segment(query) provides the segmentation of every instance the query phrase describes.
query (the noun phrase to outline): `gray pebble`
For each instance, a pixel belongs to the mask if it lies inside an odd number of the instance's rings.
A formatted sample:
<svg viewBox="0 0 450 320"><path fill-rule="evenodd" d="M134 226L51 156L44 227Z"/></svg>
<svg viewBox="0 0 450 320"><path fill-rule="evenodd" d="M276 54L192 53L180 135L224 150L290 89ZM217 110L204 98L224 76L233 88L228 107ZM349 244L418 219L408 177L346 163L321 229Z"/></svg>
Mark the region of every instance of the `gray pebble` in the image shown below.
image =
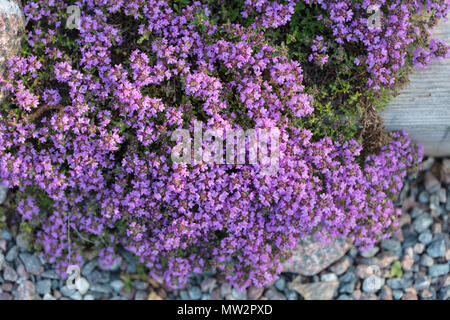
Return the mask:
<svg viewBox="0 0 450 320"><path fill-rule="evenodd" d="M426 267L431 267L434 263L434 262L433 258L432 258L426 254L422 255L420 263L420 264Z"/></svg>
<svg viewBox="0 0 450 320"><path fill-rule="evenodd" d="M41 277L54 280L60 280L61 278L55 271L51 270L47 270L40 274Z"/></svg>
<svg viewBox="0 0 450 320"><path fill-rule="evenodd" d="M17 246L13 246L8 252L6 256L6 260L9 262L12 262L17 259L19 251L19 248Z"/></svg>
<svg viewBox="0 0 450 320"><path fill-rule="evenodd" d="M234 288L232 290L232 296L237 300L242 300L246 298L246 290L243 290L239 291Z"/></svg>
<svg viewBox="0 0 450 320"><path fill-rule="evenodd" d="M419 193L418 198L418 202L424 204L430 203L429 202L429 193L425 190L423 190L423 191Z"/></svg>
<svg viewBox="0 0 450 320"><path fill-rule="evenodd" d="M27 253L23 253L19 255L21 259L24 264L26 271L30 273L30 274L37 275L43 272L43 268L40 260L38 256L34 254L32 255Z"/></svg>
<svg viewBox="0 0 450 320"><path fill-rule="evenodd" d="M188 291L190 298L190 299L195 300L199 300L201 298L202 294L202 293L199 287L195 286L192 286Z"/></svg>
<svg viewBox="0 0 450 320"><path fill-rule="evenodd" d="M421 277L417 279L416 279L414 283L414 287L417 291L418 290L428 289L431 283L429 279L426 277Z"/></svg>
<svg viewBox="0 0 450 320"><path fill-rule="evenodd" d="M423 232L432 225L433 221L433 219L430 215L426 213L423 213L417 217L413 222L413 225L415 229L418 233L422 233Z"/></svg>
<svg viewBox="0 0 450 320"><path fill-rule="evenodd" d="M418 239L422 244L427 245L431 243L433 236L430 230L427 230L425 231L419 235Z"/></svg>
<svg viewBox="0 0 450 320"><path fill-rule="evenodd" d="M43 300L56 300L56 298L50 294L48 293L46 293L43 298Z"/></svg>
<svg viewBox="0 0 450 320"><path fill-rule="evenodd" d="M190 297L187 291L185 290L181 290L179 294L179 295L182 301L183 300L190 300Z"/></svg>
<svg viewBox="0 0 450 320"><path fill-rule="evenodd" d="M392 295L393 293L393 299L395 300L399 300L403 297L403 293L404 294L402 290L393 290Z"/></svg>
<svg viewBox="0 0 450 320"><path fill-rule="evenodd" d="M70 289L66 286L62 286L60 291L62 295L68 298L75 294L76 290L74 289Z"/></svg>
<svg viewBox="0 0 450 320"><path fill-rule="evenodd" d="M275 288L279 290L280 291L284 291L284 290L286 286L286 282L284 278L283 277L279 277L281 278L279 279L275 282Z"/></svg>
<svg viewBox="0 0 450 320"><path fill-rule="evenodd" d="M110 285L115 292L120 292L124 286L124 285L123 281L119 280L115 280L111 282Z"/></svg>
<svg viewBox="0 0 450 320"><path fill-rule="evenodd" d="M382 243L382 248L386 250L391 251L397 254L397 255L401 255L401 242L396 239L388 238L390 239L385 239Z"/></svg>
<svg viewBox="0 0 450 320"><path fill-rule="evenodd" d="M16 272L14 269L8 266L4 268L3 275L4 280L7 281L13 282L17 281L18 277L18 276Z"/></svg>
<svg viewBox="0 0 450 320"><path fill-rule="evenodd" d="M362 288L364 292L370 293L374 293L381 289L385 282L386 281L382 278L375 275L371 275L371 276L365 279L364 280Z"/></svg>
<svg viewBox="0 0 450 320"><path fill-rule="evenodd" d="M411 279L407 279L404 277L400 278L395 278L389 279L387 280L387 284L390 288L395 289L404 289L412 285L412 281Z"/></svg>
<svg viewBox="0 0 450 320"><path fill-rule="evenodd" d="M432 277L438 277L449 273L449 263L445 263L447 264L436 264L432 265L429 269L429 275Z"/></svg>
<svg viewBox="0 0 450 320"><path fill-rule="evenodd" d="M0 252L0 269L1 271L5 262L5 258L3 254Z"/></svg>
<svg viewBox="0 0 450 320"><path fill-rule="evenodd" d="M431 244L427 249L427 254L432 257L434 258L443 257L445 256L446 248L446 244L444 239L440 239L440 240L433 241Z"/></svg>
<svg viewBox="0 0 450 320"><path fill-rule="evenodd" d="M439 299L444 300L450 300L450 286L442 288L441 288L439 292Z"/></svg>
<svg viewBox="0 0 450 320"><path fill-rule="evenodd" d="M90 261L83 266L81 273L83 276L87 276L91 274L94 270L97 267L98 263L97 259L94 259Z"/></svg>
<svg viewBox="0 0 450 320"><path fill-rule="evenodd" d="M144 291L138 290L135 295L134 299L137 300L147 300L147 293Z"/></svg>
<svg viewBox="0 0 450 320"><path fill-rule="evenodd" d="M90 294L88 294L84 296L83 300L95 300L95 297L92 295Z"/></svg>
<svg viewBox="0 0 450 320"><path fill-rule="evenodd" d="M52 285L51 280L47 280L49 279L45 280L41 280L36 283L36 289L38 293L42 295L49 294L50 294Z"/></svg>
<svg viewBox="0 0 450 320"><path fill-rule="evenodd" d="M87 293L90 287L90 285L86 278L80 277L80 278L76 280L76 284L78 291L81 295L83 295ZM93 291L97 291L99 290L95 290Z"/></svg>
<svg viewBox="0 0 450 320"><path fill-rule="evenodd" d="M99 292L100 293L107 294L111 293L112 290L109 286L101 284L93 284L91 287L91 291Z"/></svg>

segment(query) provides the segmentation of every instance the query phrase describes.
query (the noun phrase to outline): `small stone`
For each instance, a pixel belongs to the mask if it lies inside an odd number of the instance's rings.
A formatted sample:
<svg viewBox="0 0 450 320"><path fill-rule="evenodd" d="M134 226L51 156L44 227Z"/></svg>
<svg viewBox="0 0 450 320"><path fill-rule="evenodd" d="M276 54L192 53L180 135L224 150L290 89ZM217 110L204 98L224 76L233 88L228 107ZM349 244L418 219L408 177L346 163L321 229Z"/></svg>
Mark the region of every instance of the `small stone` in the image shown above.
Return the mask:
<svg viewBox="0 0 450 320"><path fill-rule="evenodd" d="M430 290L426 289L420 291L420 297L425 300L428 300L433 298L433 294Z"/></svg>
<svg viewBox="0 0 450 320"><path fill-rule="evenodd" d="M296 278L293 282L288 285L290 289L294 290L300 294L306 300L331 300L334 296L335 292L339 285L339 281L321 282L302 284L300 278Z"/></svg>
<svg viewBox="0 0 450 320"><path fill-rule="evenodd" d="M38 275L44 271L40 260L39 257L33 254L33 255L22 253L24 254L20 254L20 257L24 264L25 268L27 272L34 275Z"/></svg>
<svg viewBox="0 0 450 320"><path fill-rule="evenodd" d="M429 193L425 190L423 190L423 191L419 193L418 198L418 202L424 204L430 203L429 202Z"/></svg>
<svg viewBox="0 0 450 320"><path fill-rule="evenodd" d="M401 254L401 242L395 239L389 238L390 239L385 239L381 244L383 249L394 252L395 253L398 255Z"/></svg>
<svg viewBox="0 0 450 320"><path fill-rule="evenodd" d="M413 247L412 249L411 247L406 249L406 253L403 257L401 262L402 266L403 269L407 271L411 269L411 268L414 264L414 258Z"/></svg>
<svg viewBox="0 0 450 320"><path fill-rule="evenodd" d="M66 286L62 286L60 291L62 295L68 298L73 295L76 291L75 289L70 289Z"/></svg>
<svg viewBox="0 0 450 320"><path fill-rule="evenodd" d="M220 288L218 287L216 287L211 291L210 296L211 300L219 300L221 299ZM253 299L255 300L259 298L260 297Z"/></svg>
<svg viewBox="0 0 450 320"><path fill-rule="evenodd" d="M378 257L378 260L376 264L381 268L385 268L391 265L393 262L398 260L399 256L395 254L392 252L386 252L384 253Z"/></svg>
<svg viewBox="0 0 450 320"><path fill-rule="evenodd" d="M432 265L429 269L429 275L432 277L438 277L446 274L449 273L449 263L445 264L436 264Z"/></svg>
<svg viewBox="0 0 450 320"><path fill-rule="evenodd" d="M339 289L340 293L347 293L351 294L354 291L355 287L355 282L349 282L351 283L347 283L343 284L341 288Z"/></svg>
<svg viewBox="0 0 450 320"><path fill-rule="evenodd" d="M75 300L82 300L83 298L81 293L79 292L75 292L71 297L70 295L70 299Z"/></svg>
<svg viewBox="0 0 450 320"><path fill-rule="evenodd" d="M120 257L118 257L113 264L109 265L101 265L99 264L100 269L104 271L110 271L115 272L113 271L118 271L122 263L122 258Z"/></svg>
<svg viewBox="0 0 450 320"><path fill-rule="evenodd" d="M404 300L418 300L417 293L415 289L413 288L408 288L405 293L402 297L401 299Z"/></svg>
<svg viewBox="0 0 450 320"><path fill-rule="evenodd" d="M425 213L423 213L415 219L413 223L415 230L419 233L421 233L428 229L432 224L433 223L433 219L429 214Z"/></svg>
<svg viewBox="0 0 450 320"><path fill-rule="evenodd" d="M354 282L356 281L356 277L354 273L350 271L348 272L342 276L340 277L340 281L345 283Z"/></svg>
<svg viewBox="0 0 450 320"><path fill-rule="evenodd" d="M438 239L440 240L433 241L427 249L427 254L432 257L434 258L445 257L446 247L445 239Z"/></svg>
<svg viewBox="0 0 450 320"><path fill-rule="evenodd" d="M232 295L234 299L239 300L244 300L246 297L246 290L241 290L239 291L233 288L232 291Z"/></svg>
<svg viewBox="0 0 450 320"><path fill-rule="evenodd" d="M135 295L134 299L137 300L147 300L147 293L144 291L138 290Z"/></svg>
<svg viewBox="0 0 450 320"><path fill-rule="evenodd" d="M442 300L449 300L450 298L450 287L444 287L446 288L442 288L439 292L439 299Z"/></svg>
<svg viewBox="0 0 450 320"><path fill-rule="evenodd" d="M47 270L49 271L45 271L39 275L43 278L46 278L54 280L60 280L61 278L56 272L52 270Z"/></svg>
<svg viewBox="0 0 450 320"><path fill-rule="evenodd" d="M433 258L432 258L426 254L422 255L420 263L420 264L426 267L431 267L434 263L434 262Z"/></svg>
<svg viewBox="0 0 450 320"><path fill-rule="evenodd" d="M402 290L393 290L393 296L394 300L400 300L402 298L403 294L404 294Z"/></svg>
<svg viewBox="0 0 450 320"><path fill-rule="evenodd" d="M3 275L4 280L13 282L17 281L18 277L18 276L15 270L8 266L7 266L4 268Z"/></svg>
<svg viewBox="0 0 450 320"><path fill-rule="evenodd" d="M295 291L288 289L285 290L285 295L288 301L289 300L298 300L297 293Z"/></svg>
<svg viewBox="0 0 450 320"><path fill-rule="evenodd" d="M300 241L293 251L293 256L289 261L283 264L283 272L289 272L296 273L307 276L315 275L328 267L336 261L342 258L351 247L351 243L343 239L335 239L330 243L325 244L315 240L310 236L305 239Z"/></svg>
<svg viewBox="0 0 450 320"><path fill-rule="evenodd" d="M112 289L109 286L100 284L93 284L91 287L91 291L101 293L103 294L107 294L111 293Z"/></svg>
<svg viewBox="0 0 450 320"><path fill-rule="evenodd" d="M138 280L135 280L133 283L135 288L138 290L140 290L144 291L148 289L149 284L146 282Z"/></svg>
<svg viewBox="0 0 450 320"><path fill-rule="evenodd" d="M377 300L377 295L374 293L372 293L362 292L359 300Z"/></svg>
<svg viewBox="0 0 450 320"><path fill-rule="evenodd" d="M47 294L44 294L43 300L56 300L56 298L50 294L49 293L45 293Z"/></svg>
<svg viewBox="0 0 450 320"><path fill-rule="evenodd" d="M5 263L5 259L4 255L0 252L0 270L2 270L3 266Z"/></svg>
<svg viewBox="0 0 450 320"><path fill-rule="evenodd" d="M416 254L421 254L423 253L425 249L425 245L422 243L416 243L413 248L413 252Z"/></svg>
<svg viewBox="0 0 450 320"><path fill-rule="evenodd" d="M381 290L379 295L381 300L393 300L393 296L392 289L388 286L386 285L385 284Z"/></svg>
<svg viewBox="0 0 450 320"><path fill-rule="evenodd" d="M276 281L275 284L275 288L280 291L284 291L284 290L286 286L286 282L284 278L282 277Z"/></svg>
<svg viewBox="0 0 450 320"><path fill-rule="evenodd" d="M414 283L414 288L417 290L421 290L428 289L431 283L429 279L426 277L421 277L417 279L416 279Z"/></svg>
<svg viewBox="0 0 450 320"><path fill-rule="evenodd" d="M220 290L221 292L222 297L224 297L231 294L231 287L229 283L223 283L221 286Z"/></svg>
<svg viewBox="0 0 450 320"><path fill-rule="evenodd" d="M37 300L40 298L39 297L36 292L35 285L30 281L22 281L17 288L16 292L15 293L15 298L18 300Z"/></svg>
<svg viewBox="0 0 450 320"><path fill-rule="evenodd" d="M385 282L384 279L375 275L371 275L371 276L367 278L364 280L362 288L364 292L370 293L374 293L381 289Z"/></svg>
<svg viewBox="0 0 450 320"><path fill-rule="evenodd" d="M197 300L201 299L202 293L199 287L195 286L192 286L188 291L188 293L191 299L193 300Z"/></svg>
<svg viewBox="0 0 450 320"><path fill-rule="evenodd" d="M446 261L450 261L450 249L449 247L446 251L445 255L445 259Z"/></svg>
<svg viewBox="0 0 450 320"><path fill-rule="evenodd" d="M433 166L435 162L435 159L433 157L429 157L425 160L419 165L422 171L430 171Z"/></svg>
<svg viewBox="0 0 450 320"><path fill-rule="evenodd" d="M427 245L431 243L433 236L430 230L427 230L420 234L418 238L421 243L425 245Z"/></svg>
<svg viewBox="0 0 450 320"><path fill-rule="evenodd" d="M448 274L443 277L442 277L440 281L440 285L441 287L445 287L450 286L450 274Z"/></svg>
<svg viewBox="0 0 450 320"><path fill-rule="evenodd" d="M216 283L216 279L212 277L207 277L201 282L200 286L202 291L205 292L209 292L211 288L213 288L214 287Z"/></svg>
<svg viewBox="0 0 450 320"><path fill-rule="evenodd" d="M264 291L264 288L258 288L254 286L252 286L248 288L248 290L247 295L250 300L255 300L259 299L262 295Z"/></svg>
<svg viewBox="0 0 450 320"><path fill-rule="evenodd" d="M88 294L84 296L83 300L95 300L95 297L92 295L90 294Z"/></svg>
<svg viewBox="0 0 450 320"><path fill-rule="evenodd" d="M22 279L29 280L29 275L24 266L25 265L19 264L16 269L17 273L19 277L19 279Z"/></svg>
<svg viewBox="0 0 450 320"><path fill-rule="evenodd" d="M371 248L371 249L363 251L360 252L360 255L365 258L370 258L375 256L379 251L380 250L379 247L375 246Z"/></svg>
<svg viewBox="0 0 450 320"><path fill-rule="evenodd" d="M115 292L120 292L124 286L124 285L123 281L119 280L115 280L111 282L110 285Z"/></svg>
<svg viewBox="0 0 450 320"><path fill-rule="evenodd" d="M49 294L51 291L51 280L47 280L49 279L45 280L42 280L37 282L36 285L36 289L38 293L42 295Z"/></svg>
<svg viewBox="0 0 450 320"><path fill-rule="evenodd" d="M13 300L13 296L10 293L4 292L1 293L0 291L0 301L5 300L5 301L8 300Z"/></svg>
<svg viewBox="0 0 450 320"><path fill-rule="evenodd" d="M341 275L345 273L347 271L351 264L351 262L350 258L346 257L344 257L336 263L330 268L331 271L337 275Z"/></svg>
<svg viewBox="0 0 450 320"><path fill-rule="evenodd" d="M356 269L356 273L360 279L365 279L373 275L377 270L373 266L365 265L358 265Z"/></svg>
<svg viewBox="0 0 450 320"><path fill-rule="evenodd" d="M82 269L81 273L83 276L87 276L91 274L94 270L97 267L98 263L97 259L94 259L85 264Z"/></svg>
<svg viewBox="0 0 450 320"><path fill-rule="evenodd" d="M268 300L286 300L286 298L283 294L276 290L272 288L271 288L267 290L264 295L266 296Z"/></svg>
<svg viewBox="0 0 450 320"><path fill-rule="evenodd" d="M404 289L412 285L412 280L410 279L405 278L405 276L404 276L400 278L396 278L388 279L387 281L387 285L393 289Z"/></svg>
<svg viewBox="0 0 450 320"><path fill-rule="evenodd" d="M17 246L13 246L8 252L6 256L6 260L9 262L12 262L17 259L19 251L19 248Z"/></svg>
<svg viewBox="0 0 450 320"><path fill-rule="evenodd" d="M430 193L434 193L438 191L441 187L441 185L439 181L435 176L434 174L429 171L428 170L425 174L425 182L424 180L425 189Z"/></svg>
<svg viewBox="0 0 450 320"><path fill-rule="evenodd" d="M2 291L11 292L13 289L13 283L9 282L5 282L1 285L0 292Z"/></svg>
<svg viewBox="0 0 450 320"><path fill-rule="evenodd" d="M338 278L336 274L332 273L328 273L321 276L321 281L325 282L329 282L338 281ZM280 291L282 291L281 289Z"/></svg>
<svg viewBox="0 0 450 320"><path fill-rule="evenodd" d="M79 277L75 282L75 284L79 293L82 295L86 294L88 291L90 287L90 285L86 278L82 277ZM106 293L109 293L109 289L108 292Z"/></svg>

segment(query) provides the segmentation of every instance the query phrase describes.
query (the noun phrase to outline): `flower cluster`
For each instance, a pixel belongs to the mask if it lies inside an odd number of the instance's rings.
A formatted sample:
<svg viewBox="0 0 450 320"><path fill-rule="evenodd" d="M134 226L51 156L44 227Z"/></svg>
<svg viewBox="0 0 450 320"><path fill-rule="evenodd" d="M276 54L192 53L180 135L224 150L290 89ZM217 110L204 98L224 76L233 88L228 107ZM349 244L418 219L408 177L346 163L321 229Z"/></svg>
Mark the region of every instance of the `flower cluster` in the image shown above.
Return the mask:
<svg viewBox="0 0 450 320"><path fill-rule="evenodd" d="M117 263L116 249L120 246L135 254L154 276L162 278L173 286L182 286L189 275L213 268L221 270L236 287L261 286L273 280L282 270L281 264L303 235L314 234L321 239L346 236L362 247L370 247L396 230L398 214L390 199L402 188L402 178L421 160L422 152L402 133L397 133L379 154L368 157L362 166L359 156L361 148L356 141L334 141L326 137L313 137L311 132L296 126L297 120L313 113L311 97L304 92L302 66L279 53L265 41L264 33L236 24L215 25L207 19L208 9L196 2L177 13L168 1L146 0L115 1L101 0L81 0L76 3L82 8L81 26L74 44L61 43L61 39L75 34L64 29L65 2L58 0L42 0L29 3L24 7L28 16L42 31L30 33L29 57L9 66L9 79L0 79L1 89L10 94L13 102L0 109L0 180L26 193L30 188L37 190L50 206L37 214L36 201L29 199L19 204L19 212L36 226L35 235L46 259L59 262L63 274L67 265L82 261L83 248L94 246L101 248L101 266ZM181 127L193 132L197 120L207 129L232 129L237 130L277 128L281 131L279 145L280 155L278 172L273 175L264 174L264 164L180 164L172 162L171 153L174 148L173 133ZM258 1L257 9L271 18L281 9L265 1ZM45 47L40 46L39 37L47 40ZM121 20L125 31L117 28Z"/></svg>
<svg viewBox="0 0 450 320"><path fill-rule="evenodd" d="M449 2L445 0L362 0L357 1L339 0L323 0L285 1L281 3L277 0L252 1L247 0L245 9L242 13L242 17L248 17L249 12L261 13L252 27L276 27L286 24L293 14L295 5L300 2L321 8L322 12L318 17L332 34L335 42L342 45L352 45L364 48L362 55L355 58L365 62L365 66L370 75L367 83L370 88L393 87L399 70L405 65L409 58L408 51L411 46L415 47L419 46L411 60L417 67L422 68L426 65L435 57L446 57L448 50L448 44L430 39L430 31L440 19L447 16ZM323 56L318 61L323 62Z"/></svg>

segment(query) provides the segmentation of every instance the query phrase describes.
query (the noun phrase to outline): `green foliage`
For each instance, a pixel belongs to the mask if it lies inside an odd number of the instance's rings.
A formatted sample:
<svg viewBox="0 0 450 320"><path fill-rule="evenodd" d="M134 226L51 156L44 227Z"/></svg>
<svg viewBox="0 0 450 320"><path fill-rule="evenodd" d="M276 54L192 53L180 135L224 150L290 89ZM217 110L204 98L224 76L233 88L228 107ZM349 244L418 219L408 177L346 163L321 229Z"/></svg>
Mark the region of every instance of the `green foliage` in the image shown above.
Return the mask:
<svg viewBox="0 0 450 320"><path fill-rule="evenodd" d="M392 264L391 268L390 273L392 277L398 277L398 278L402 276L403 275L402 266L400 262L401 261L396 261Z"/></svg>

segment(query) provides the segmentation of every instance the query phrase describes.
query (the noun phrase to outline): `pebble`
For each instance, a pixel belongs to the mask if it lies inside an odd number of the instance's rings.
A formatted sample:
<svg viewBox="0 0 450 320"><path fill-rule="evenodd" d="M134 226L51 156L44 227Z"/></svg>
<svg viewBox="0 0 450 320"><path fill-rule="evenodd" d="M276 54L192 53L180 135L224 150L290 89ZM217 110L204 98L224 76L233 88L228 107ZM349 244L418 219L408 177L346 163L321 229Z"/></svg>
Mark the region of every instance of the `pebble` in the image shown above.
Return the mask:
<svg viewBox="0 0 450 320"><path fill-rule="evenodd" d="M276 281L275 284L274 283L276 289L280 291L284 291L284 290L286 286L286 282L284 278L282 277Z"/></svg>
<svg viewBox="0 0 450 320"><path fill-rule="evenodd" d="M345 273L351 265L352 263L351 259L347 257L344 257L332 266L330 269L333 273L339 276Z"/></svg>
<svg viewBox="0 0 450 320"><path fill-rule="evenodd" d="M262 295L264 291L264 288L258 288L254 286L252 286L248 288L247 293L248 298L252 300L256 300L260 298Z"/></svg>
<svg viewBox="0 0 450 320"><path fill-rule="evenodd" d="M363 281L363 285L362 288L364 292L369 293L374 293L380 290L383 286L385 282L385 280L384 279L380 277L375 275L371 275Z"/></svg>
<svg viewBox="0 0 450 320"><path fill-rule="evenodd" d="M36 290L40 295L50 294L52 285L51 280L47 280L49 279L45 280L41 280L36 283Z"/></svg>
<svg viewBox="0 0 450 320"><path fill-rule="evenodd" d="M380 250L379 247L375 246L371 248L371 249L363 251L360 252L360 255L365 258L370 258L375 256L379 251Z"/></svg>
<svg viewBox="0 0 450 320"><path fill-rule="evenodd" d="M429 275L432 277L438 277L449 273L449 263L445 263L447 264L436 264L432 265L429 269Z"/></svg>
<svg viewBox="0 0 450 320"><path fill-rule="evenodd" d="M81 277L76 280L75 284L79 293L82 295L86 294L88 291L90 287L90 285L86 278L82 277ZM97 290L92 290L95 291L99 291ZM108 289L107 294L109 291ZM100 292L102 292L101 290ZM98 287L97 288L98 290Z"/></svg>
<svg viewBox="0 0 450 320"><path fill-rule="evenodd" d="M431 267L434 263L434 259L429 256L425 254L421 256L420 264L426 267Z"/></svg>
<svg viewBox="0 0 450 320"><path fill-rule="evenodd" d="M199 300L201 298L202 294L200 287L194 286L188 290L189 295L192 300Z"/></svg>
<svg viewBox="0 0 450 320"><path fill-rule="evenodd" d="M324 282L337 281L338 279L337 275L333 273L329 273L322 275L320 279ZM281 289L280 291L282 291Z"/></svg>
<svg viewBox="0 0 450 320"><path fill-rule="evenodd" d="M94 270L97 267L98 263L97 259L95 259L90 261L84 265L81 271L81 273L83 276L87 276L91 274Z"/></svg>
<svg viewBox="0 0 450 320"><path fill-rule="evenodd" d="M432 172L428 171L425 174L425 180L424 182L425 188L429 193L433 193L437 192L441 188L441 184L440 182Z"/></svg>
<svg viewBox="0 0 450 320"><path fill-rule="evenodd" d="M389 238L390 239L385 239L382 243L382 248L386 250L391 251L399 255L401 254L401 242L395 239Z"/></svg>
<svg viewBox="0 0 450 320"><path fill-rule="evenodd" d="M433 236L430 230L427 230L425 231L419 235L418 239L422 244L427 245L431 243Z"/></svg>
<svg viewBox="0 0 450 320"><path fill-rule="evenodd" d="M433 218L428 214L426 213L422 213L421 215L416 218L413 222L413 225L415 229L418 233L422 233L423 232L431 226L433 222Z"/></svg>
<svg viewBox="0 0 450 320"><path fill-rule="evenodd" d="M333 298L336 291L339 285L339 281L321 282L310 283L302 284L297 277L293 282L289 284L290 289L294 290L300 294L306 300L329 300Z"/></svg>
<svg viewBox="0 0 450 320"><path fill-rule="evenodd" d="M12 262L17 259L19 251L19 248L16 246L14 246L7 252L6 259L8 262Z"/></svg>
<svg viewBox="0 0 450 320"><path fill-rule="evenodd" d="M414 283L414 288L417 290L421 290L428 289L431 283L429 279L426 277L421 277L417 279L416 279Z"/></svg>
<svg viewBox="0 0 450 320"><path fill-rule="evenodd" d="M444 239L438 239L440 240L433 241L427 249L427 254L432 257L435 258L443 257L445 256L446 248L446 244Z"/></svg>
<svg viewBox="0 0 450 320"><path fill-rule="evenodd" d="M24 265L27 272L34 275L38 275L44 271L40 260L38 256L34 254L32 255L27 253L23 253L19 255Z"/></svg>
<svg viewBox="0 0 450 320"><path fill-rule="evenodd" d="M275 289L273 288L269 288L264 294L265 297L269 300L286 300L286 297L281 293Z"/></svg>
<svg viewBox="0 0 450 320"><path fill-rule="evenodd" d="M120 292L124 286L124 285L123 281L119 280L115 280L110 283L111 288L116 292Z"/></svg>
<svg viewBox="0 0 450 320"><path fill-rule="evenodd" d="M5 266L3 272L3 276L4 280L13 282L17 281L18 277L17 272L12 268L8 266Z"/></svg>

